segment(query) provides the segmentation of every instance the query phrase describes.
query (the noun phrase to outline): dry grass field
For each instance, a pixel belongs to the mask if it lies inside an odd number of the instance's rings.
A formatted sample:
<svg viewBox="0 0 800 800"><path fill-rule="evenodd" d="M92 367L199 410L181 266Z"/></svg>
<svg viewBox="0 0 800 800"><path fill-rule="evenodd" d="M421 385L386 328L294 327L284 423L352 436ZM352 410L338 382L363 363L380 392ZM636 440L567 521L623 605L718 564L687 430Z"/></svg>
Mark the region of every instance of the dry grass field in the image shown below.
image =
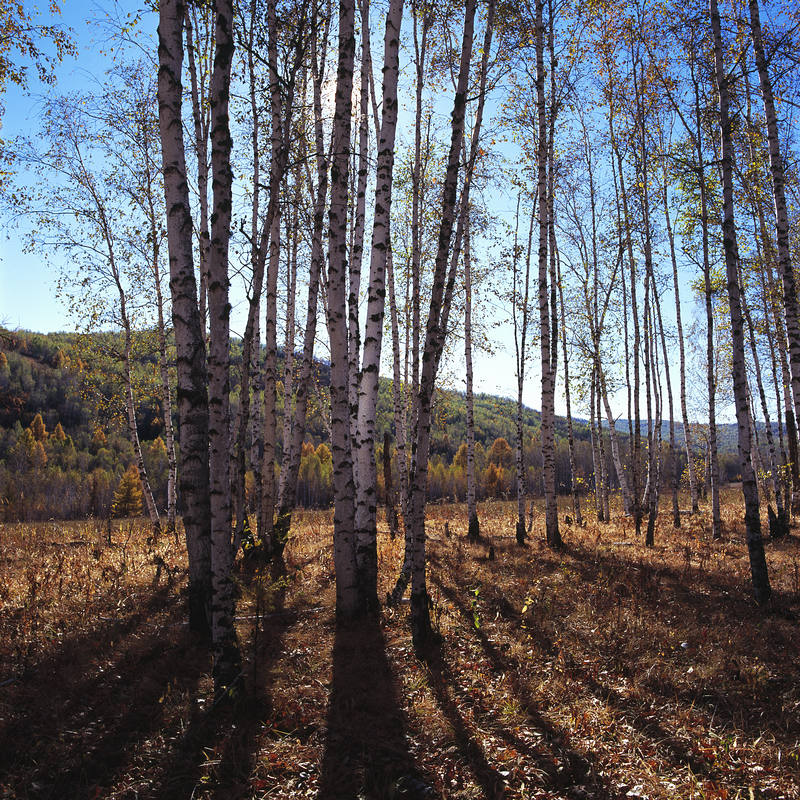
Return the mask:
<svg viewBox="0 0 800 800"><path fill-rule="evenodd" d="M428 521L432 615L442 643L424 664L411 651L407 603L351 628L335 625L330 513L302 513L287 549L287 576L240 575L239 632L246 668L246 691L236 701L213 707L208 653L187 631L184 606L185 560L180 547L166 538L151 546L140 522L116 523L111 539L95 524L2 525L0 563L0 798L348 798L705 798L800 798L800 538L766 543L775 600L764 610L751 601L738 495L725 496L726 536L713 543L704 517L686 517L679 531L663 513L653 550L634 542L631 521L562 527L566 547L557 554L544 547L539 519L526 549L514 545L513 507L502 502L480 507L485 544L467 545L464 507L431 506ZM382 594L391 589L403 549L381 529L379 552ZM497 558L487 559L490 538Z"/></svg>

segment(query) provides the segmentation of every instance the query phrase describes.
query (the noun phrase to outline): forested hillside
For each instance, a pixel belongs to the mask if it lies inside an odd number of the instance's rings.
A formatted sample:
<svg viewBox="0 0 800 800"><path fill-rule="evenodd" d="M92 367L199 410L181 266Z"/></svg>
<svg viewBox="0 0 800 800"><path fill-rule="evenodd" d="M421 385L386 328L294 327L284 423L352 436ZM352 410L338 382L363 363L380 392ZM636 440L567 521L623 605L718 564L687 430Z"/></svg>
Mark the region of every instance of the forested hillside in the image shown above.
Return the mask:
<svg viewBox="0 0 800 800"><path fill-rule="evenodd" d="M73 518L87 516L105 517L112 513L113 494L128 466L134 462L134 453L123 423L118 359L119 337L108 335L46 334L2 331L0 342L0 481L5 519ZM162 509L166 502L167 462L159 402L152 378L154 359L143 336L137 362L137 425L154 494ZM442 391L437 397L432 458L432 497L463 495L463 467L449 470L465 438L464 395ZM328 402L328 366L317 361L317 397L309 415L308 436L301 465L300 501L314 506L330 503L331 480L327 430L322 413ZM481 470L486 470L487 456L496 440L511 440L514 409L511 401L489 396L476 397L476 437ZM381 380L378 416L378 453L381 457L384 430L393 435L390 382ZM509 474L492 474L489 495L507 491L511 482L509 452L501 443L496 446L492 462ZM536 457L533 439L539 425L539 414L526 408L525 423L532 464ZM241 366L241 342L232 341L233 365ZM443 466L455 475L442 475ZM238 404L236 392L231 401Z"/></svg>
<svg viewBox="0 0 800 800"><path fill-rule="evenodd" d="M93 517L104 518L115 513L114 493L135 457L123 420L118 336L102 334L39 333L1 330L0 335L0 490L3 517L8 520ZM516 407L513 400L479 393L473 401L479 497L504 497L515 489L513 444ZM429 498L464 499L466 490L466 407L464 393L444 390L436 392L429 478ZM153 493L162 510L166 506L167 458L159 398L153 378L155 361L151 342L145 334L139 338L136 363L137 425ZM315 398L310 407L306 444L301 458L299 496L302 506L327 506L331 500L331 471L328 429L323 415L329 403L327 363L316 362ZM523 414L527 492L534 496L541 495L540 413L526 407ZM382 460L384 431L394 438L390 380L380 379L375 447L379 464ZM591 489L592 456L587 425L578 419L575 428L576 460L583 492ZM564 494L571 489L565 418L556 418L556 464L558 489ZM719 426L723 470L726 480L736 479L734 426ZM241 368L241 341L231 340L233 368ZM238 408L238 391L232 392L232 407ZM282 414L283 396L279 386L278 411ZM624 432L628 422L621 420L616 427ZM383 473L378 474L379 488L383 492ZM34 422L38 414L44 427Z"/></svg>

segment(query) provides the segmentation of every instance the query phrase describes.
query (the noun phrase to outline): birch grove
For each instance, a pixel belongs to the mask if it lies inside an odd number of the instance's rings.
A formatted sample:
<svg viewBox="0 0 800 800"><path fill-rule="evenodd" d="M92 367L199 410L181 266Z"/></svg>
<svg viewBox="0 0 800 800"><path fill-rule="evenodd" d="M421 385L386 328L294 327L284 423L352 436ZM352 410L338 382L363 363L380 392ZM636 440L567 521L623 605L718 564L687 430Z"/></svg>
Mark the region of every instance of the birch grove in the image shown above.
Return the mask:
<svg viewBox="0 0 800 800"><path fill-rule="evenodd" d="M235 586L246 568L277 582L289 580L284 554L299 531L299 507L332 501L331 540L338 617L350 621L379 614L383 594L395 606L411 584L409 626L420 653L433 645L425 505L432 499L464 502L452 524L469 539L473 555L501 544L483 525L484 503L510 500L515 546L541 542L557 550L591 516L652 548L660 520L725 541L734 534L723 516L721 489L740 480L745 511L736 528L748 550L756 601L771 596L761 518L774 536L785 535L799 504L797 421L800 417L800 308L797 297L798 212L797 139L791 111L796 63L793 29L773 5L750 0L745 10L717 0L652 8L621 0L585 5L569 0L535 0L499 10L494 0L467 0L459 7L419 2L256 0L201 5L165 0L158 7L157 87L141 65L110 72L106 94L48 100L41 138L19 147L19 161L58 189L21 188L14 202L42 228L35 246L75 258L62 274L62 292L88 330L117 336L119 405L151 528L185 532L190 629L210 639L217 693L234 691L242 675ZM147 392L157 397L156 427L167 453L166 491L156 490L148 469L142 406ZM485 398L496 390L514 396L505 419L493 419ZM380 548L384 535L402 541L403 553L388 566ZM144 380L138 359L149 340L153 377ZM526 524L526 503L543 511L544 522ZM729 428L735 418L737 457L732 457ZM108 105L106 116L77 109Z"/></svg>

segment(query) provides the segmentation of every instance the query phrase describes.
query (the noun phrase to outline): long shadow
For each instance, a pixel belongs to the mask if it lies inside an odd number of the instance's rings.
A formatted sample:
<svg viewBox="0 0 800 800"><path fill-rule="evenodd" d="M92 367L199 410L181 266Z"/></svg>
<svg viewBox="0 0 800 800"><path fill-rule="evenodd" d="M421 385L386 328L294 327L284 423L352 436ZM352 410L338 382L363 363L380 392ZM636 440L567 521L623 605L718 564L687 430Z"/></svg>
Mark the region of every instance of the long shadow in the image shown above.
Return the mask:
<svg viewBox="0 0 800 800"><path fill-rule="evenodd" d="M795 621L800 610L798 598L773 591L774 601L768 612L756 607L751 597L747 582L724 572L700 564L687 562L681 569L667 564L655 565L625 557L624 553L590 547L566 539L561 549L555 553L546 548L537 554L537 576L547 575L559 569L566 557L585 582L594 584L600 579L626 584L638 603L657 609L663 607L663 597L660 592L661 584L670 590L673 601L700 605L706 611L711 603L719 610L728 609L735 605L737 612L764 617L769 613ZM496 553L510 556L505 562L505 566L521 576L529 578L529 566L516 558L522 551L509 539L494 542ZM772 549L785 548L786 540L768 541ZM696 563L699 554L687 552Z"/></svg>
<svg viewBox="0 0 800 800"><path fill-rule="evenodd" d="M39 652L18 675L0 690L0 698L12 708L28 707L25 715L6 718L0 728L0 744L5 739L12 741L26 738L26 727L36 721L36 711L44 710L51 725L56 711L58 720L86 707L87 698L92 698L101 684L108 681L107 669L96 669L104 661L113 669L128 657L127 648L119 646L131 637L138 637L140 631L146 631L152 615L167 606L170 599L166 589L151 594L136 610L116 619L90 623L88 629L62 636ZM48 701L42 709L36 702L42 695L42 686L48 689ZM0 747L0 768L10 754L8 747ZM62 701L57 705L54 701L56 697Z"/></svg>
<svg viewBox="0 0 800 800"><path fill-rule="evenodd" d="M25 796L47 798L78 798L96 796L127 766L140 743L159 732L163 725L164 697L168 692L193 693L202 668L202 660L185 658L195 647L186 629L174 625L172 635L164 636L164 627L150 624L141 613L134 618L112 627L123 639L96 650L87 636L77 638L86 645L79 662L67 667L61 657L46 659L22 679L13 700L21 711L3 731L0 765L11 787L18 778L26 783ZM175 621L175 612L164 622ZM74 651L75 642L66 649Z"/></svg>
<svg viewBox="0 0 800 800"><path fill-rule="evenodd" d="M250 796L249 782L258 754L263 725L272 715L272 703L270 693L270 671L282 652L283 641L288 630L298 619L297 613L284 608L285 585L281 585L273 600L272 611L257 620L258 639L243 666L245 689L239 696L217 705L211 704L203 710L194 705L189 721L174 738L172 744L163 754L157 765L147 794L139 795L157 800L170 797L185 798L193 796L199 784L221 797ZM270 569L273 582L280 575L281 565L276 565ZM213 764L209 765L207 754L214 752Z"/></svg>
<svg viewBox="0 0 800 800"><path fill-rule="evenodd" d="M56 679L65 671L76 673L84 676L92 671L87 667L103 654L114 649L115 645L145 624L155 615L166 609L170 614L174 614L174 595L169 587L161 587L142 599L137 607L112 620L104 617L89 621L85 610L77 607L67 613L68 618L80 618L87 624L83 629L64 636L60 635L48 645L38 650L33 657L27 657L19 667L16 683L22 685L29 680L38 681ZM77 669L77 665L86 665L87 669Z"/></svg>
<svg viewBox="0 0 800 800"><path fill-rule="evenodd" d="M482 790L482 796L487 800L504 797L504 781L498 771L491 766L482 748L470 730L456 703L455 696L456 681L440 649L429 653L427 663L431 677L430 686L439 707L445 716L453 731L461 755L468 759L471 769ZM524 752L526 746L520 742L515 742L519 750Z"/></svg>
<svg viewBox="0 0 800 800"><path fill-rule="evenodd" d="M517 665L502 654L483 629L474 627L472 610L464 599L467 595L465 591L456 591L432 573L431 580L457 609L468 624L483 650L494 671L508 676L513 691L528 719L544 739L546 749L534 748L510 730L497 724L496 720L490 720L495 733L507 743L534 763L542 776L545 788L559 789L580 784L591 788L594 797L612 797L616 795L609 785L599 777L599 770L586 754L582 753L566 744L569 734L556 726L542 715L530 691L518 674ZM451 673L447 680L452 686L457 685Z"/></svg>
<svg viewBox="0 0 800 800"><path fill-rule="evenodd" d="M652 566L646 563L638 563L610 554L592 552L570 544L565 550L572 558L571 564L584 582L597 585L599 579L624 585L630 596L630 602L655 614L664 611L666 605L679 606L691 612L686 618L691 628L704 619L711 620L716 612L732 619L745 619L757 624L768 621L771 617L794 620L796 616L787 607L793 604L788 597L775 597L775 602L768 609L757 608L748 591L748 587L731 576L712 570L691 566L680 569L667 565ZM767 663L782 669L785 662L784 654L797 648L797 638L774 629L770 633L770 648L759 656ZM732 644L731 655L750 650L750 643L745 641L740 648Z"/></svg>
<svg viewBox="0 0 800 800"><path fill-rule="evenodd" d="M267 689L270 667L280 652L283 635L296 616L282 609L282 592L274 599L280 610L262 618L257 659L259 686L249 686L243 701L214 706L198 697L198 686L210 668L208 645L193 637L183 619L184 604L166 589L141 598L139 606L127 616L64 639L58 647L44 653L17 681L0 688L0 701L9 710L0 729L0 770L4 785L21 796L49 800L94 798L135 774L147 774L147 785L136 788L140 799L185 798L191 796L207 763L204 750L215 750L213 774L203 774L204 786L214 786L221 796L235 796L246 791L257 749L261 723L271 715ZM248 679L253 674L249 663L244 669Z"/></svg>
<svg viewBox="0 0 800 800"><path fill-rule="evenodd" d="M720 608L735 605L743 611L749 611L763 618L766 614L763 609L758 609L752 599L747 581L721 571L687 563L681 569L665 564L655 566L625 558L612 552L587 548L575 543L565 543L562 553L571 558L584 580L591 581L599 577L628 581L631 589L645 589L637 594L641 602L657 608L663 606L663 599L658 591L652 591L653 587L647 585L649 578L654 577L665 580L676 602L700 603L706 609L711 601ZM781 599L785 604L792 604L789 597ZM691 558L697 558L697 553L688 553ZM784 610L778 603L777 611Z"/></svg>
<svg viewBox="0 0 800 800"><path fill-rule="evenodd" d="M657 746L675 764L688 766L694 774L709 777L723 777L717 768L693 752L689 744L659 722L650 714L643 713L643 705L626 697L600 681L574 659L570 658L567 665L567 670L571 677L600 699L616 710L631 726ZM495 587L483 584L480 591L487 604L509 623L518 624L522 622L520 614ZM458 591L439 582L442 591L468 621L472 620L472 614L465 601L470 587L469 582L456 580ZM525 631L543 653L552 657L559 654L559 649L544 629L528 621ZM487 655L497 669L507 670L509 665L483 631L477 629L474 634L481 642ZM524 686L515 678L514 689L528 711L530 705L529 696ZM726 715L716 705L713 710L719 723L726 721ZM668 699L675 699L675 694L663 694Z"/></svg>
<svg viewBox="0 0 800 800"><path fill-rule="evenodd" d="M396 697L392 670L386 655L385 641L377 618L369 617L356 624L337 623L333 652L333 676L330 694L325 747L318 794L319 800L352 800L357 797L381 800L391 797L434 797L424 789L430 784L416 767L408 747L405 717ZM414 794L404 794L406 787Z"/></svg>
<svg viewBox="0 0 800 800"><path fill-rule="evenodd" d="M569 559L569 567L575 571L582 582L595 588L598 597L605 593L609 602L616 603L619 598L618 592L630 598L627 602L655 614L662 613L668 604L692 609L691 620L711 618L716 611L732 618L750 619L755 622L767 619L771 615L784 618L793 617L784 606L790 605L789 598L777 598L772 608L765 610L757 607L750 596L746 585L725 573L692 565L680 569L666 564L652 565L646 562L637 562L615 554L582 547L574 543L566 543L558 555L542 554L542 562L537 562L537 575L541 577L558 569L565 557ZM796 648L796 641L774 632L775 639L770 652L774 654L777 666L782 663L781 654L788 649ZM522 581L530 581L530 565L508 558L503 565ZM773 664L770 654L766 652L764 660ZM504 601L499 595L498 603Z"/></svg>

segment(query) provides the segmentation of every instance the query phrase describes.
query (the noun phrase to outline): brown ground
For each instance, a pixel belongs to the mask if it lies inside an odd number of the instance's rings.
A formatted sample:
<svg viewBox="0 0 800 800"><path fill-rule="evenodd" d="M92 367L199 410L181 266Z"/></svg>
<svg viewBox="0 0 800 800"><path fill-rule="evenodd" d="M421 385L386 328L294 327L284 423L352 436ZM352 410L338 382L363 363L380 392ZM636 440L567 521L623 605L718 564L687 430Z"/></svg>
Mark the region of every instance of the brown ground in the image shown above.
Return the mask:
<svg viewBox="0 0 800 800"><path fill-rule="evenodd" d="M410 645L407 605L382 612L379 619L349 628L335 626L329 514L305 513L287 551L288 579L278 584L261 575L242 587L239 634L246 662L247 691L238 702L213 708L207 653L187 632L180 589L186 580L181 550L168 540L151 549L139 523L117 527L110 547L90 524L4 525L0 533L0 798L387 798L800 798L800 542L796 536L766 545L775 600L767 610L758 609L749 598L747 554L734 519L742 511L733 492L725 504L728 536L712 543L704 519L684 517L684 527L674 532L665 513L652 551L634 542L629 520L582 529L562 524L566 545L562 553L550 552L537 538L523 550L513 544L513 507L499 503L481 507L483 531L494 542L496 561L487 560L487 545L467 546L464 507L432 506L429 517L431 610L443 642L427 664L416 660ZM382 592L389 590L402 552L382 531L379 546Z"/></svg>

